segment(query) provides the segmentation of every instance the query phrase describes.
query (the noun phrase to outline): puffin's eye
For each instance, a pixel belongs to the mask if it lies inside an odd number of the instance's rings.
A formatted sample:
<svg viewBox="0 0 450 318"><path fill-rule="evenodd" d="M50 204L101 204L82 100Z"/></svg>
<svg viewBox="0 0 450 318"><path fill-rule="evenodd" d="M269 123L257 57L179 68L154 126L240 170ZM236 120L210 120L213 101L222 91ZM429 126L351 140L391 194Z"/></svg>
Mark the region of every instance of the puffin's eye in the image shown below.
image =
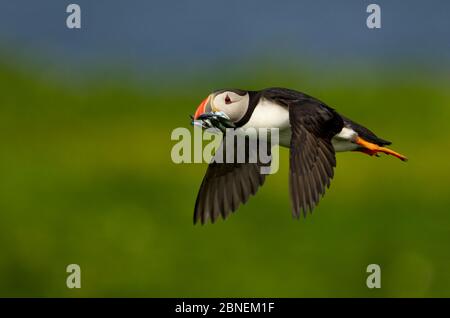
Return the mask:
<svg viewBox="0 0 450 318"><path fill-rule="evenodd" d="M232 102L230 97L227 95L226 94L225 100L225 104L231 104L231 102Z"/></svg>

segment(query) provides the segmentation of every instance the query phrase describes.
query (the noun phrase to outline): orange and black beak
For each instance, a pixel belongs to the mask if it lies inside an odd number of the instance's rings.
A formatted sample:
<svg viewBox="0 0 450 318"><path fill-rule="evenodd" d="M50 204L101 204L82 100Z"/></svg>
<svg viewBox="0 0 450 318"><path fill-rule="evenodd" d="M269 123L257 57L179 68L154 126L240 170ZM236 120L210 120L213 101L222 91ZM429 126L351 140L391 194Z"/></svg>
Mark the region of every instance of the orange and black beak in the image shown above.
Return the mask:
<svg viewBox="0 0 450 318"><path fill-rule="evenodd" d="M200 116L205 113L211 112L213 111L211 103L212 95L212 94L205 99L204 99L198 107L194 115L194 120L197 120L199 117Z"/></svg>

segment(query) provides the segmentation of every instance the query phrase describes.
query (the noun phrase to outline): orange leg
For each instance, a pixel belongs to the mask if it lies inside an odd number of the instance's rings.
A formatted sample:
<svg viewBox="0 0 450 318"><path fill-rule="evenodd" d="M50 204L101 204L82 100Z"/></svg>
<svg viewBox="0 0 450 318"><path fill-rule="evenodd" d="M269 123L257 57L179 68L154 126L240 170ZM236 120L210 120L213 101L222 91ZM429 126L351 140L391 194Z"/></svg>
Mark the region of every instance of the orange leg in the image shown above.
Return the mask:
<svg viewBox="0 0 450 318"><path fill-rule="evenodd" d="M384 153L390 155L392 155L398 158L403 161L407 161L409 159L408 158L388 148L382 147L375 144L369 142L359 137L358 136L354 142L362 147L360 151L372 156L377 154L378 153Z"/></svg>

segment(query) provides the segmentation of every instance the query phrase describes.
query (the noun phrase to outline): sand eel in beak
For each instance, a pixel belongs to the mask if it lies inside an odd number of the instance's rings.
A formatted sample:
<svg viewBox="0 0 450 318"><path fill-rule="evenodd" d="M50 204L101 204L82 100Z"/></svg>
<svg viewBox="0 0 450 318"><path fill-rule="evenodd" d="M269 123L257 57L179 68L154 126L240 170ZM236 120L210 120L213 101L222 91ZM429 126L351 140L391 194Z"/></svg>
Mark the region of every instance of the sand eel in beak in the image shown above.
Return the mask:
<svg viewBox="0 0 450 318"><path fill-rule="evenodd" d="M373 156L382 153L394 156L403 161L407 161L406 157L386 147L392 143L380 138L367 128L341 115L332 108L315 98L294 90L282 88L270 88L259 91L248 91L237 89L220 90L212 93L198 106L192 122L205 128L213 127L226 128L279 128L279 144L290 149L290 164L289 185L293 216L299 218L301 214L305 215L314 209L330 184L336 164L335 152L352 151L364 153ZM213 224L220 216L224 219L257 192L258 188L263 185L266 175L260 173L260 167L268 164L263 162L220 163L213 160L209 165L199 190L194 210L194 223L211 221ZM253 151L247 147L245 147L246 157ZM222 145L227 137L225 133Z"/></svg>

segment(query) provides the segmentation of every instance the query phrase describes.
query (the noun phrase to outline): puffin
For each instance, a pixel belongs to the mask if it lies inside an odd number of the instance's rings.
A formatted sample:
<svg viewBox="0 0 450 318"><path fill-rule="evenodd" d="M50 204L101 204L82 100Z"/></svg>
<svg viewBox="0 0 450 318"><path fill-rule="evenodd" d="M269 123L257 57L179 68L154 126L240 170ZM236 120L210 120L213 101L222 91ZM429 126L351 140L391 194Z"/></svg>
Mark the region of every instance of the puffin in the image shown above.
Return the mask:
<svg viewBox="0 0 450 318"><path fill-rule="evenodd" d="M334 109L318 99L296 90L275 87L254 91L238 89L223 89L214 91L202 101L191 118L192 124L207 128L245 129L250 128L279 128L279 146L289 148L289 191L293 217L299 219L302 214L305 218L316 207L330 185L336 165L336 152L354 151L377 157L381 152L407 162L408 158L386 147L392 143L375 135L371 130L340 114ZM237 210L240 205L247 202L265 182L266 175L261 173L260 167L271 164L259 161L229 162L217 160L213 157L202 180L195 203L193 221L204 225L209 220L212 224L221 217L225 220L229 215ZM226 130L221 129L223 133L221 147L225 144ZM245 147L247 153L251 153L250 147Z"/></svg>

